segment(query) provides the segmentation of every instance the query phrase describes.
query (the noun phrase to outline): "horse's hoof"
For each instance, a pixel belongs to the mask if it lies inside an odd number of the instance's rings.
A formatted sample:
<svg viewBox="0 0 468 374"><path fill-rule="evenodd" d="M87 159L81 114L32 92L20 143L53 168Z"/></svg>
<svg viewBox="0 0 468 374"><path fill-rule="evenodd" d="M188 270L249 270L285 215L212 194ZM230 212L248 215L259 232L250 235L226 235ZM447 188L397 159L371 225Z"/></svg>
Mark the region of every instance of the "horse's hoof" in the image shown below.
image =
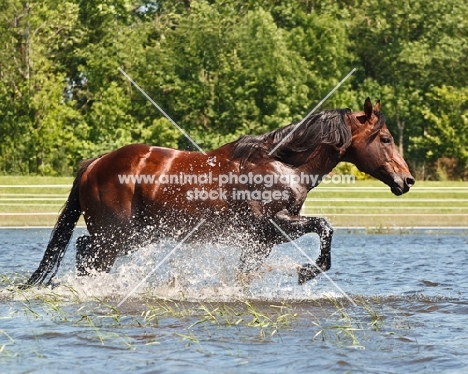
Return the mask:
<svg viewBox="0 0 468 374"><path fill-rule="evenodd" d="M52 289L54 289L60 286L62 284L59 282L51 282L51 281L47 283L47 286L51 288Z"/></svg>
<svg viewBox="0 0 468 374"><path fill-rule="evenodd" d="M18 284L17 287L18 289L23 291L28 289L32 287L33 287L33 285L26 283L21 283L23 284Z"/></svg>

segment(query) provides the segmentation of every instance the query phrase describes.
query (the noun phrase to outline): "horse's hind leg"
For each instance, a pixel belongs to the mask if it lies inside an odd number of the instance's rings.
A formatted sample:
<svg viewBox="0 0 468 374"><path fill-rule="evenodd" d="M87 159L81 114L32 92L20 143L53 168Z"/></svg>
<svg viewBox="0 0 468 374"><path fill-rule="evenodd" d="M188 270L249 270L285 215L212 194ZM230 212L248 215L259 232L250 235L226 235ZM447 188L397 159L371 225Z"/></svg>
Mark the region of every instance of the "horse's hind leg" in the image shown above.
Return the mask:
<svg viewBox="0 0 468 374"><path fill-rule="evenodd" d="M108 243L104 240L97 240L87 235L83 235L78 238L76 242L76 264L77 274L80 276L88 275L92 272L109 272L117 256L116 247L115 243Z"/></svg>
<svg viewBox="0 0 468 374"><path fill-rule="evenodd" d="M90 236L86 235L83 235L77 238L75 246L76 250L76 270L78 275L81 276L88 275L89 264L92 257L92 247L91 245L92 241Z"/></svg>

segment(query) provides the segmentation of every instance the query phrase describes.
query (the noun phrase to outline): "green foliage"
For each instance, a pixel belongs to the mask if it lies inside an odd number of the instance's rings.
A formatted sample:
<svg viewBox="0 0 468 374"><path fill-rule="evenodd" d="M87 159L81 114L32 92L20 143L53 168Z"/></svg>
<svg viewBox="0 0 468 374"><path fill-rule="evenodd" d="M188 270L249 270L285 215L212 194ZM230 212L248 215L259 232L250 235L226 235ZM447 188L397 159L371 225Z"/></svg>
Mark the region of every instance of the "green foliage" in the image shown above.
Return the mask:
<svg viewBox="0 0 468 374"><path fill-rule="evenodd" d="M457 88L450 86L443 86L441 87L433 87L426 95L426 100L420 109L421 113L425 120L424 136L412 138L414 146L425 151L424 155L426 160L433 161L443 158L451 158L455 160L455 174L450 177L460 179L464 179L468 178L468 145L468 87L461 88Z"/></svg>
<svg viewBox="0 0 468 374"><path fill-rule="evenodd" d="M204 150L213 149L242 135L263 133L301 118L316 104L355 66L358 70L324 105L322 109L342 107L360 110L365 98L380 99L390 128L400 149L416 170L450 158L459 178L468 178L461 170L467 166L466 141L466 113L468 8L462 0L433 1L407 0L274 1L194 0L189 1L119 0L92 1L88 0L4 0L0 7L0 174L71 175L79 161L114 149L128 143L143 142L164 146L193 149L191 145L117 69L122 67Z"/></svg>
<svg viewBox="0 0 468 374"><path fill-rule="evenodd" d="M354 176L356 180L368 180L373 178L362 172L354 165L350 163L346 162L342 162L335 167L332 172L339 175L343 175Z"/></svg>

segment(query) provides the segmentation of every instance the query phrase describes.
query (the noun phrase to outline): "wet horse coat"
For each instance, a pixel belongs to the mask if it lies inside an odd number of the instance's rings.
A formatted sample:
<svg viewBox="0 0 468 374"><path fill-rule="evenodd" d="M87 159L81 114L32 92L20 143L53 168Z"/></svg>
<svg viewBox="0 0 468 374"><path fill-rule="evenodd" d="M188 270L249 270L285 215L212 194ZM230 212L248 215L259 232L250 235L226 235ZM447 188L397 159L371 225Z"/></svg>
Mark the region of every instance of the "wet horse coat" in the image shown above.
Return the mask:
<svg viewBox="0 0 468 374"><path fill-rule="evenodd" d="M79 239L77 243L77 266L79 274L86 274L91 271L110 271L117 256L125 254L128 250L167 236L181 239L199 223L204 222L188 241L225 242L234 233L245 233L239 240L242 251L238 272L249 275L259 268L274 246L289 240L284 233L293 240L307 233L317 233L320 238L320 255L314 264L305 264L298 269L298 281L303 284L331 266L330 252L333 229L324 218L299 216L299 212L309 191L341 161L353 162L359 169L388 184L395 195L402 195L415 183L406 163L397 150L387 127L378 102L374 108L367 98L362 112L352 112L348 109L324 111L309 118L299 126L293 124L259 136L246 136L205 154L140 144L129 145L95 159L83 163L76 177L67 202L59 217L40 265L28 281L28 285L40 284L55 275L79 217L82 213L90 235ZM283 232L278 231L270 220L274 221Z"/></svg>

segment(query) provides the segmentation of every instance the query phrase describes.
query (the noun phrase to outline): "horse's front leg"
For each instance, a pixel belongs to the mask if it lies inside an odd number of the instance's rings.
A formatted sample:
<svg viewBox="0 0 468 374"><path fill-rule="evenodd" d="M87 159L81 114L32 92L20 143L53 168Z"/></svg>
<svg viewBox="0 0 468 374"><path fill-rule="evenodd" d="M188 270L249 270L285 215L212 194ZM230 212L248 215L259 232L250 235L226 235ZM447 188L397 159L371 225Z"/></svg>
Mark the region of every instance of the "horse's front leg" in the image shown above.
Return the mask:
<svg viewBox="0 0 468 374"><path fill-rule="evenodd" d="M274 221L278 224L279 227L293 240L305 234L313 232L318 234L320 239L320 254L314 264L303 264L298 270L298 281L300 285L316 277L320 272L324 272L330 269L331 265L331 244L333 232L333 228L331 226L324 218L316 217L307 217L291 215L290 213L285 210L276 214Z"/></svg>

